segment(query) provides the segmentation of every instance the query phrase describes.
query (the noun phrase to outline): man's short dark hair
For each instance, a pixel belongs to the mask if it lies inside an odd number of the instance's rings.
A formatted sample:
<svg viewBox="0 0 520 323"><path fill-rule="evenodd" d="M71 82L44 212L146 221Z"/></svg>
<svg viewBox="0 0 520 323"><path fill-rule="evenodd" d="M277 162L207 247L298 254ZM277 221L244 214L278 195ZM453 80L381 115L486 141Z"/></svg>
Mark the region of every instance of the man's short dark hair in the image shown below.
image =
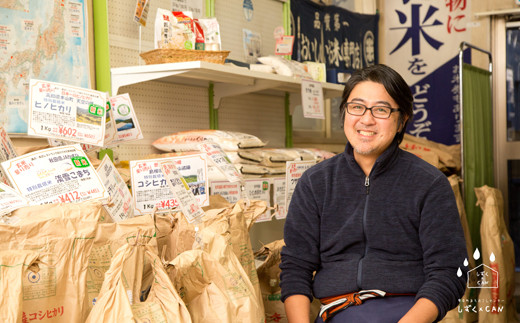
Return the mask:
<svg viewBox="0 0 520 323"><path fill-rule="evenodd" d="M346 83L343 93L340 108L340 113L342 117L342 124L344 124L345 112L345 104L353 88L359 83L366 81L370 81L382 84L388 93L397 104L399 108L399 122L402 126L402 130L396 134L396 138L400 144L403 139L407 124L413 119L413 96L409 86L399 73L385 64L379 64L355 71ZM405 122L405 117L408 117Z"/></svg>

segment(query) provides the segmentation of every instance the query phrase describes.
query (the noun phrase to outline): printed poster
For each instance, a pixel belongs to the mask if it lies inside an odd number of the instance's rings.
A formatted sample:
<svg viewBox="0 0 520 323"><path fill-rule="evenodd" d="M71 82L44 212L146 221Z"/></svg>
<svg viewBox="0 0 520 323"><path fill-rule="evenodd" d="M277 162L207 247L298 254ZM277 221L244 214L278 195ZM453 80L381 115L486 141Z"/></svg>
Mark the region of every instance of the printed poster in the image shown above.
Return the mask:
<svg viewBox="0 0 520 323"><path fill-rule="evenodd" d="M1 163L2 167L9 179L14 189L31 201L31 205L36 205L52 203L61 203L82 202L88 200L108 199L109 195L96 171L93 167L79 144L74 145L50 148L26 154Z"/></svg>
<svg viewBox="0 0 520 323"><path fill-rule="evenodd" d="M144 160L138 160L130 161L132 192L136 215L148 214L156 212L167 212L171 209L179 206L178 202L175 198L161 170L160 163L166 161L172 161L182 175L195 196L200 206L205 206L209 205L209 196L207 180L207 161L204 154L196 154L192 155Z"/></svg>
<svg viewBox="0 0 520 323"><path fill-rule="evenodd" d="M241 186L240 182L218 181L212 181L210 184L210 189L211 195L219 195L225 198L228 202L233 204L237 202L241 199Z"/></svg>
<svg viewBox="0 0 520 323"><path fill-rule="evenodd" d="M46 81L31 79L30 84L28 131L28 135L32 135L58 139L62 139L102 147L104 143L105 131L105 120L106 122L105 110L107 99L104 92L87 89Z"/></svg>
<svg viewBox="0 0 520 323"><path fill-rule="evenodd" d="M248 198L252 200L259 200L266 201L269 208L271 206L270 191L270 178L262 178L260 179L245 179L245 193ZM258 217L257 217L255 222L261 222L270 221L272 216L271 215L271 210L267 210L267 211Z"/></svg>
<svg viewBox="0 0 520 323"><path fill-rule="evenodd" d="M101 163L96 170L104 186L107 190L110 197L109 203L105 207L105 208L115 223L130 218L134 216L133 198L125 182L110 159L109 155L105 155Z"/></svg>
<svg viewBox="0 0 520 323"><path fill-rule="evenodd" d="M276 219L285 219L287 215L287 209L286 205L285 192L286 182L285 178L273 178L273 202L277 209L275 216Z"/></svg>

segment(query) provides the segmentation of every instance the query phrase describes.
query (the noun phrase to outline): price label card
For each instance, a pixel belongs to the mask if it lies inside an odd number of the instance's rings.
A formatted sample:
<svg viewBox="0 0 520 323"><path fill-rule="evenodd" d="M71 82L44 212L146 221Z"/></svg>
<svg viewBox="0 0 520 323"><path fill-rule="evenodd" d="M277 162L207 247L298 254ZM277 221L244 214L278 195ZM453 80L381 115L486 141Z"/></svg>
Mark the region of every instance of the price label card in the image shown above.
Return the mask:
<svg viewBox="0 0 520 323"><path fill-rule="evenodd" d="M280 38L276 40L275 50L275 54L278 55L292 55L293 49L294 40L294 36L289 36L285 35Z"/></svg>
<svg viewBox="0 0 520 323"><path fill-rule="evenodd" d="M136 215L153 213L155 208L157 212L166 212L179 206L178 202L171 191L163 174L160 167L160 163L166 161L172 161L191 189L200 206L205 206L209 205L209 196L207 180L207 161L204 154L194 154L193 155L134 161L130 161L132 192Z"/></svg>
<svg viewBox="0 0 520 323"><path fill-rule="evenodd" d="M19 208L31 205L30 204L30 201L26 198L22 196L11 187L0 182L0 215L4 215L9 213Z"/></svg>
<svg viewBox="0 0 520 323"><path fill-rule="evenodd" d="M17 157L17 154L10 138L8 134L3 127L0 126L0 162L6 161L13 158ZM0 168L0 181L8 186L10 184L8 178Z"/></svg>
<svg viewBox="0 0 520 323"><path fill-rule="evenodd" d="M287 214L287 210L286 206L285 191L286 182L285 178L273 178L273 202L277 207L277 211L275 214L275 219L285 219Z"/></svg>
<svg viewBox="0 0 520 323"><path fill-rule="evenodd" d="M212 195L220 195L225 198L229 202L233 204L240 200L241 196L241 190L239 182L219 181L212 181L210 184L210 191Z"/></svg>
<svg viewBox="0 0 520 323"><path fill-rule="evenodd" d="M114 120L116 129L116 135L113 143L118 143L132 141L142 139L143 135L138 121L129 95L126 93L117 96L111 97L109 101L111 105L112 116Z"/></svg>
<svg viewBox="0 0 520 323"><path fill-rule="evenodd" d="M294 190L299 179L305 171L314 165L316 161L289 161L286 163L285 192L285 200L286 210L289 210L290 201L294 192Z"/></svg>
<svg viewBox="0 0 520 323"><path fill-rule="evenodd" d="M45 81L31 79L30 84L28 132L29 135L41 136L51 138L62 139L102 147L104 143L105 133L105 108L107 99L106 94L102 92Z"/></svg>
<svg viewBox="0 0 520 323"><path fill-rule="evenodd" d="M109 195L80 145L74 145L50 148L26 154L1 163L1 165L12 184L12 187L22 195L30 200L32 205L36 205L52 203L59 203L80 202L88 200L107 199Z"/></svg>
<svg viewBox="0 0 520 323"><path fill-rule="evenodd" d="M201 207L199 205L192 191L189 187L184 178L179 172L172 161L165 161L160 163L160 166L167 183L179 205L183 214L189 223L198 222L205 214Z"/></svg>
<svg viewBox="0 0 520 323"><path fill-rule="evenodd" d="M107 146L117 139L117 134L116 125L114 119L113 112L110 100L106 103L105 130L104 145L105 146Z"/></svg>
<svg viewBox="0 0 520 323"><path fill-rule="evenodd" d="M226 154L218 144L208 143L198 145L200 151L206 153L209 159L226 178L230 182L239 182L243 180L242 176L231 162Z"/></svg>
<svg viewBox="0 0 520 323"><path fill-rule="evenodd" d="M118 222L134 216L133 198L125 182L110 159L109 155L105 155L101 163L96 170L104 186L107 190L110 197L110 203L104 207L110 215L113 221L117 223Z"/></svg>
<svg viewBox="0 0 520 323"><path fill-rule="evenodd" d="M247 195L249 199L266 201L268 206L271 207L270 192L270 179L266 178L261 179L249 179L245 180L245 190ZM268 210L257 218L255 222L263 222L271 220L271 210Z"/></svg>
<svg viewBox="0 0 520 323"><path fill-rule="evenodd" d="M301 91L302 99L302 106L305 119L306 118L325 119L324 107L323 92L322 86L320 82L315 81L306 79L302 79Z"/></svg>

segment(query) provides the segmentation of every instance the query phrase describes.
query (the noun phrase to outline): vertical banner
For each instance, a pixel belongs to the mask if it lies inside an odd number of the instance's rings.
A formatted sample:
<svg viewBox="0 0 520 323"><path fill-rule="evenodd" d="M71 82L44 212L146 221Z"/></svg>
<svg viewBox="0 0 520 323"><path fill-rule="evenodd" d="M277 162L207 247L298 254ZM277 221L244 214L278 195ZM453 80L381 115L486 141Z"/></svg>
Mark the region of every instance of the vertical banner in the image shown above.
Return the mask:
<svg viewBox="0 0 520 323"><path fill-rule="evenodd" d="M431 0L426 2L421 0L384 1L385 39L385 62L400 73L410 86L414 97L414 118L409 123L407 132L412 135L448 145L460 143L460 96L458 55L461 42L470 38L470 2L466 0Z"/></svg>
<svg viewBox="0 0 520 323"><path fill-rule="evenodd" d="M357 14L336 6L325 6L317 4L309 0L291 1L292 30L295 37L292 59L302 62L307 61L312 61L326 64L327 72L327 82L344 83L352 71L376 64L378 55L378 15Z"/></svg>

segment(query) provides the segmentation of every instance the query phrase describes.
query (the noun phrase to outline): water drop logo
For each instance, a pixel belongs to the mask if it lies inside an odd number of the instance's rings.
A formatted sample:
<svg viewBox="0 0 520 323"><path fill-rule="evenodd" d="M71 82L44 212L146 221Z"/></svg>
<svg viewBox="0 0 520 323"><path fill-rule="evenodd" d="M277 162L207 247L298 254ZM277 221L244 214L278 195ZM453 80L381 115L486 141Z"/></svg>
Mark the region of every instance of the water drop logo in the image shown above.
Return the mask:
<svg viewBox="0 0 520 323"><path fill-rule="evenodd" d="M494 252L489 255L490 265L482 264L472 269L467 271L467 288L498 288L498 277L499 279L498 266ZM480 252L477 247L472 255L475 260L479 260L481 256ZM457 271L457 276L462 278L462 271L460 266ZM466 258L463 263L464 268L469 266L468 258ZM469 278L475 274L476 280Z"/></svg>

